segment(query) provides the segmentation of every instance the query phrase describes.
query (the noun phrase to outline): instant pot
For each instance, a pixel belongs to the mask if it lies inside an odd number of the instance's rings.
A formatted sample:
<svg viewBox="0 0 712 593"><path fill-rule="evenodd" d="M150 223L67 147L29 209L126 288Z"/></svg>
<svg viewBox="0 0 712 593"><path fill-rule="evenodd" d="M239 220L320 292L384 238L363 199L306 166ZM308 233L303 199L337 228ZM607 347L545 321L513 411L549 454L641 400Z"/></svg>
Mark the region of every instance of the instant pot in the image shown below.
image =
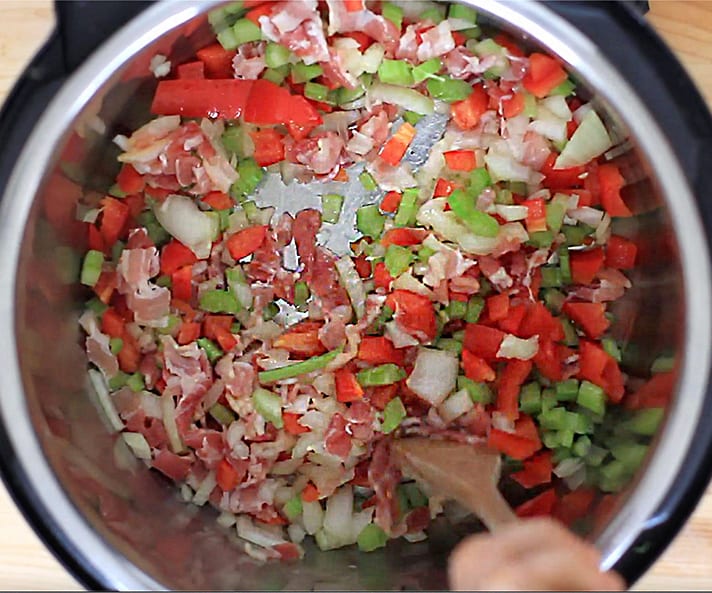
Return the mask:
<svg viewBox="0 0 712 593"><path fill-rule="evenodd" d="M82 584L93 589L275 590L280 589L446 589L446 555L465 533L435 526L427 541L411 544L401 541L368 555L351 549L323 552L309 548L305 560L297 564L257 563L231 544L235 535L217 526L215 511L184 504L171 484L127 455L105 428L90 396L81 336L76 320L84 295L76 280L84 233L77 231L76 202L83 192L106 192L118 168L112 138L144 124L156 81L149 69L150 58L159 53L180 64L211 39L206 14L217 2L57 2L57 28L16 84L0 115L0 270L0 354L0 469L12 496L40 537ZM626 344L625 372L645 378L653 359L662 353L674 353L676 363L665 421L637 478L607 511L600 508L591 537L602 552L603 567L619 570L630 583L640 576L673 538L703 493L712 468L711 314L710 242L712 219L712 119L698 91L676 59L631 4L620 2L516 2L468 0L485 19L532 47L548 50L567 64L619 140L629 138L612 157L626 177L625 198L637 216L614 224L639 244L639 264L633 275L633 287L616 307L618 338Z"/></svg>

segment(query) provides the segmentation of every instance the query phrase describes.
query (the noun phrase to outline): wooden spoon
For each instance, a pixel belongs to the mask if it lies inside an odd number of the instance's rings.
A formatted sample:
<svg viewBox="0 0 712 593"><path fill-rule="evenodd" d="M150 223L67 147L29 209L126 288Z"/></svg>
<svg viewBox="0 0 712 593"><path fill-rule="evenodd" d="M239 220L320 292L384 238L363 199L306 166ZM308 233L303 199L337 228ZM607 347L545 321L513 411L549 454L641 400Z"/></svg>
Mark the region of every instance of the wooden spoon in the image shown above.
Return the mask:
<svg viewBox="0 0 712 593"><path fill-rule="evenodd" d="M475 514L491 532L503 526L519 520L498 489L501 465L501 457L499 453L485 448L457 442L416 437L396 440L392 446L392 450L399 461L405 473L428 484L434 492L457 501Z"/></svg>

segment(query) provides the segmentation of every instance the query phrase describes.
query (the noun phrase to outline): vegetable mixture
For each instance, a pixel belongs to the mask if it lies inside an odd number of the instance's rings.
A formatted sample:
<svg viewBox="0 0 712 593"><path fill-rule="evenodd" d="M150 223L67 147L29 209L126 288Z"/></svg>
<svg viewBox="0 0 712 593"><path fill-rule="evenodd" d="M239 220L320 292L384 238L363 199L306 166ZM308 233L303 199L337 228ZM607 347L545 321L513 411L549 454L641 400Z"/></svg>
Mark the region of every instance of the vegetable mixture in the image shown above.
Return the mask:
<svg viewBox="0 0 712 593"><path fill-rule="evenodd" d="M622 346L611 336L608 306L632 286L624 273L636 264L636 244L611 230L612 218L632 216L620 192L626 183L615 161L617 142L557 59L539 52L528 53L508 36L479 25L474 9L461 5L353 0L265 2L243 0L209 14L218 41L198 51L193 61L175 65L158 56L152 65L158 81L151 109L156 117L128 136L116 136L121 169L108 195L82 205L89 240L80 279L93 293L82 316L92 384L111 427L139 459L177 483L185 500L219 509L221 525L235 528L254 558L299 559L307 535L323 550L355 544L363 551L375 550L392 538L425 539L430 522L448 508L442 499L402 474L389 453L391 440L416 435L489 446L505 456L504 482L520 516L551 514L571 524L586 518L594 504L609 502L635 472L663 415L654 387L634 394L619 367ZM305 207L290 192L305 185L323 189L313 207ZM346 249L330 249L328 237L342 237ZM611 415L623 418L613 429L602 421Z"/></svg>

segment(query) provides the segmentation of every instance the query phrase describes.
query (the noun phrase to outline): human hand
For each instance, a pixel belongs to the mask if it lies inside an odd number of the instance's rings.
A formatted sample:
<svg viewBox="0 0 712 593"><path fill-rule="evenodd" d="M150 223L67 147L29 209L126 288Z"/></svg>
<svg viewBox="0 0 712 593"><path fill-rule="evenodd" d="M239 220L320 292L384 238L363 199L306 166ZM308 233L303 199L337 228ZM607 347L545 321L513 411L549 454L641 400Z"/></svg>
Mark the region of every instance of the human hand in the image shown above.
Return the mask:
<svg viewBox="0 0 712 593"><path fill-rule="evenodd" d="M599 571L600 554L594 546L577 537L560 524L550 519L532 519L505 526L494 534L480 534L469 537L459 544L450 557L449 566L450 584L453 590L521 590L620 591L625 589L625 583L618 573Z"/></svg>

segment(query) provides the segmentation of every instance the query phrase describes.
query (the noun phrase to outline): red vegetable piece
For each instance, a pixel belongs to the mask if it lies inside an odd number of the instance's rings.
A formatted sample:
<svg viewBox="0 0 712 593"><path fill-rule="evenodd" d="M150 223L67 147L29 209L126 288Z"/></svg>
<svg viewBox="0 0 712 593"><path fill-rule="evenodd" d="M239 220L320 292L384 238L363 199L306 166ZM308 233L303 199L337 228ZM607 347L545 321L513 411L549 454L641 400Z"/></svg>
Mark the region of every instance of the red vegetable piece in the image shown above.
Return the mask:
<svg viewBox="0 0 712 593"><path fill-rule="evenodd" d="M487 446L503 453L515 459L522 460L529 458L537 452L541 447L541 443L537 441L520 436L516 434L493 428L488 435Z"/></svg>
<svg viewBox="0 0 712 593"><path fill-rule="evenodd" d="M509 312L509 296L505 293L499 293L486 298L486 311L488 320L494 322L500 321L505 319Z"/></svg>
<svg viewBox="0 0 712 593"><path fill-rule="evenodd" d="M178 333L176 340L181 345L187 345L194 341L200 337L201 324L196 322L183 322Z"/></svg>
<svg viewBox="0 0 712 593"><path fill-rule="evenodd" d="M405 290L396 290L387 297L386 305L395 311L395 319L397 323L410 333L418 334L421 339L433 340L437 332L437 322L434 308L428 297Z"/></svg>
<svg viewBox="0 0 712 593"><path fill-rule="evenodd" d="M496 406L497 410L511 419L517 419L519 416L519 393L522 385L530 373L533 365L531 361L526 361L514 359L508 362L500 375L497 391L497 399Z"/></svg>
<svg viewBox="0 0 712 593"><path fill-rule="evenodd" d="M443 153L447 167L456 171L471 171L476 168L477 164L474 150L451 150Z"/></svg>
<svg viewBox="0 0 712 593"><path fill-rule="evenodd" d="M343 3L348 13L349 12L358 12L365 9L364 0L343 0Z"/></svg>
<svg viewBox="0 0 712 593"><path fill-rule="evenodd" d="M553 513L556 518L567 525L571 525L576 521L584 518L588 514L595 499L596 494L594 490L590 488L580 488L564 495L556 502Z"/></svg>
<svg viewBox="0 0 712 593"><path fill-rule="evenodd" d="M540 339L539 344L539 348L536 355L534 356L533 361L540 373L545 377L553 381L559 381L563 379L562 362L558 345L549 339Z"/></svg>
<svg viewBox="0 0 712 593"><path fill-rule="evenodd" d="M497 353L505 335L501 330L479 324L473 324L471 323L466 326L465 338L463 344L465 349L487 361L494 361L497 357Z"/></svg>
<svg viewBox="0 0 712 593"><path fill-rule="evenodd" d="M565 336L560 321L552 315L543 303L538 301L529 307L525 316L519 327L519 337L528 338L538 334L541 339L548 339L556 341L563 340Z"/></svg>
<svg viewBox="0 0 712 593"><path fill-rule="evenodd" d="M392 281L393 283L394 279L389 273L387 268L383 262L378 262L374 268L374 283L377 288L382 288L389 291Z"/></svg>
<svg viewBox="0 0 712 593"><path fill-rule="evenodd" d="M605 265L612 268L621 269L633 269L637 253L637 247L635 243L628 239L617 235L612 235L609 240L606 246Z"/></svg>
<svg viewBox="0 0 712 593"><path fill-rule="evenodd" d="M393 244L401 246L411 246L421 244L421 238L419 234L408 228L400 228L396 227L389 230L385 233L381 239L381 244L386 247Z"/></svg>
<svg viewBox="0 0 712 593"><path fill-rule="evenodd" d="M580 187L583 182L582 176L586 171L586 166L580 166L568 168L555 169L554 164L557 158L556 153L551 153L545 162L540 171L545 176L542 185L547 188L553 190L566 190L573 188Z"/></svg>
<svg viewBox="0 0 712 593"><path fill-rule="evenodd" d="M308 358L322 354L327 351L319 339L319 334L322 324L317 322L302 322L276 338L273 343L274 347L285 349L298 358Z"/></svg>
<svg viewBox="0 0 712 593"><path fill-rule="evenodd" d="M599 166L597 172L600 191L600 196L601 204L607 213L612 217L631 217L632 213L621 197L620 192L621 188L625 185L625 181L617 166L609 163L605 164Z"/></svg>
<svg viewBox="0 0 712 593"><path fill-rule="evenodd" d="M567 79L567 74L557 60L547 55L539 53L532 53L529 57L529 68L522 81L523 86L531 93L538 98L546 97L551 91Z"/></svg>
<svg viewBox="0 0 712 593"><path fill-rule="evenodd" d="M334 375L337 399L339 402L346 403L353 402L362 399L364 395L364 391L357 379L355 374L346 368L341 368L336 371Z"/></svg>
<svg viewBox="0 0 712 593"><path fill-rule="evenodd" d="M320 495L318 489L313 483L309 482L302 491L301 495L303 502L314 502L318 500Z"/></svg>
<svg viewBox="0 0 712 593"><path fill-rule="evenodd" d="M398 192L394 191L388 191L382 199L380 207L381 211L389 213L395 213L398 209L402 198L402 194Z"/></svg>
<svg viewBox="0 0 712 593"><path fill-rule="evenodd" d="M204 63L206 78L217 79L233 79L233 67L232 63L237 51L224 49L218 42L198 50L196 53L197 58Z"/></svg>
<svg viewBox="0 0 712 593"><path fill-rule="evenodd" d="M380 158L394 167L398 165L402 159L408 147L415 136L415 129L409 122L404 122L390 139L386 143L379 154Z"/></svg>
<svg viewBox="0 0 712 593"><path fill-rule="evenodd" d="M266 80L255 80L246 103L243 116L245 122L260 125L283 125L292 124L306 127L318 125L323 121L315 107L301 95L291 95L288 89Z"/></svg>
<svg viewBox="0 0 712 593"><path fill-rule="evenodd" d="M625 401L625 407L629 409L638 409L647 408L666 407L673 393L677 376L675 372L664 372L655 374L633 393L628 396Z"/></svg>
<svg viewBox="0 0 712 593"><path fill-rule="evenodd" d="M463 350L462 355L462 365L464 370L465 376L473 381L480 382L492 382L496 377L496 373L488 363L483 359L473 354L467 350Z"/></svg>
<svg viewBox="0 0 712 593"><path fill-rule="evenodd" d="M182 64L177 67L177 75L178 79L205 79L205 64L201 61L193 61Z"/></svg>
<svg viewBox="0 0 712 593"><path fill-rule="evenodd" d="M433 197L446 197L450 195L456 188L455 184L442 178L439 178L436 183Z"/></svg>
<svg viewBox="0 0 712 593"><path fill-rule="evenodd" d="M515 117L523 112L525 105L524 94L520 92L514 93L510 97L502 99L502 112L505 118Z"/></svg>
<svg viewBox="0 0 712 593"><path fill-rule="evenodd" d="M584 302L580 303L572 302L566 302L563 307L563 312L571 318L577 325L583 329L587 336L593 339L599 339L611 324L605 316L606 307L604 303L590 303Z"/></svg>
<svg viewBox="0 0 712 593"><path fill-rule="evenodd" d="M254 83L250 80L232 79L218 80L179 79L175 80L163 80L158 83L151 107L151 112L157 115L180 115L184 117L203 117L237 119L243 114L252 87Z"/></svg>
<svg viewBox="0 0 712 593"><path fill-rule="evenodd" d="M512 478L525 488L532 488L539 485L551 482L553 466L552 461L552 451L545 451L537 454L524 462L522 470L511 474Z"/></svg>
<svg viewBox="0 0 712 593"><path fill-rule="evenodd" d="M528 211L526 222L527 231L530 233L546 231L547 229L546 214L546 203L544 199L540 198L536 198L534 199L526 200L522 205L526 206Z"/></svg>
<svg viewBox="0 0 712 593"><path fill-rule="evenodd" d="M210 206L214 210L227 210L233 206L233 200L228 194L218 191L212 191L205 195L201 200L204 203Z"/></svg>
<svg viewBox="0 0 712 593"><path fill-rule="evenodd" d="M124 235L129 217L130 213L129 207L121 201L111 197L106 197L101 201L102 209L101 222L100 220L99 227L104 243L107 247L112 246Z"/></svg>
<svg viewBox="0 0 712 593"><path fill-rule="evenodd" d="M373 44L374 40L365 33L358 31L343 33L343 36L353 39L359 43L359 51L364 52L369 47Z"/></svg>
<svg viewBox="0 0 712 593"><path fill-rule="evenodd" d="M181 301L190 302L192 295L192 265L185 265L174 271L171 275L172 283L171 281L172 294L173 298Z"/></svg>
<svg viewBox="0 0 712 593"><path fill-rule="evenodd" d="M268 2L255 7L244 16L258 26L261 26L259 19L261 16L265 16L269 17L271 15L273 6Z"/></svg>
<svg viewBox="0 0 712 593"><path fill-rule="evenodd" d="M235 489L240 481L240 476L238 473L226 459L222 459L218 465L216 472L216 480L219 487L225 492L230 492Z"/></svg>
<svg viewBox="0 0 712 593"><path fill-rule="evenodd" d="M298 420L302 417L300 416L302 415L288 412L283 412L282 415L285 430L288 434L297 435L305 433L310 432L310 428L299 424Z"/></svg>
<svg viewBox="0 0 712 593"><path fill-rule="evenodd" d="M101 332L113 338L121 338L123 342L122 348L117 356L121 370L127 373L132 373L137 372L141 356L139 349L135 339L126 329L124 320L115 309L110 307L103 313L101 323Z"/></svg>
<svg viewBox="0 0 712 593"><path fill-rule="evenodd" d="M594 279L596 274L600 271L603 266L605 256L601 247L581 251L571 252L570 257L570 265L572 278L574 283L583 284L590 284Z"/></svg>
<svg viewBox="0 0 712 593"><path fill-rule="evenodd" d="M264 167L274 164L283 160L285 156L284 137L274 129L270 128L249 132L254 144L254 152L253 157L259 166Z"/></svg>
<svg viewBox="0 0 712 593"><path fill-rule="evenodd" d="M160 270L162 274L171 275L179 268L190 265L196 262L197 258L193 251L175 239L173 239L163 247L161 251L160 262Z"/></svg>
<svg viewBox="0 0 712 593"><path fill-rule="evenodd" d="M523 304L518 304L520 305L509 306L508 312L505 318L500 320L498 324L499 328L503 331L515 335L519 335L519 329L524 318L527 312L527 306Z"/></svg>
<svg viewBox="0 0 712 593"><path fill-rule="evenodd" d="M360 360L375 365L392 363L402 367L404 363L404 351L401 349L396 349L391 341L386 336L364 336L359 345L357 357Z"/></svg>
<svg viewBox="0 0 712 593"><path fill-rule="evenodd" d="M551 516L554 506L557 500L557 497L554 489L550 488L533 498L520 505L515 509L515 513L521 518L544 516Z"/></svg>
<svg viewBox="0 0 712 593"><path fill-rule="evenodd" d="M141 174L136 171L134 167L129 164L124 164L117 176L116 181L119 188L124 194L130 195L139 193L145 188L145 181Z"/></svg>
<svg viewBox="0 0 712 593"><path fill-rule="evenodd" d="M267 226L259 225L244 229L230 236L227 242L227 248L234 260L239 260L253 253L263 245L266 236Z"/></svg>
<svg viewBox="0 0 712 593"><path fill-rule="evenodd" d="M466 99L453 103L451 107L451 113L454 121L461 129L466 130L476 127L479 123L481 116L489 109L489 97L484 87L480 84L473 85L473 91Z"/></svg>

